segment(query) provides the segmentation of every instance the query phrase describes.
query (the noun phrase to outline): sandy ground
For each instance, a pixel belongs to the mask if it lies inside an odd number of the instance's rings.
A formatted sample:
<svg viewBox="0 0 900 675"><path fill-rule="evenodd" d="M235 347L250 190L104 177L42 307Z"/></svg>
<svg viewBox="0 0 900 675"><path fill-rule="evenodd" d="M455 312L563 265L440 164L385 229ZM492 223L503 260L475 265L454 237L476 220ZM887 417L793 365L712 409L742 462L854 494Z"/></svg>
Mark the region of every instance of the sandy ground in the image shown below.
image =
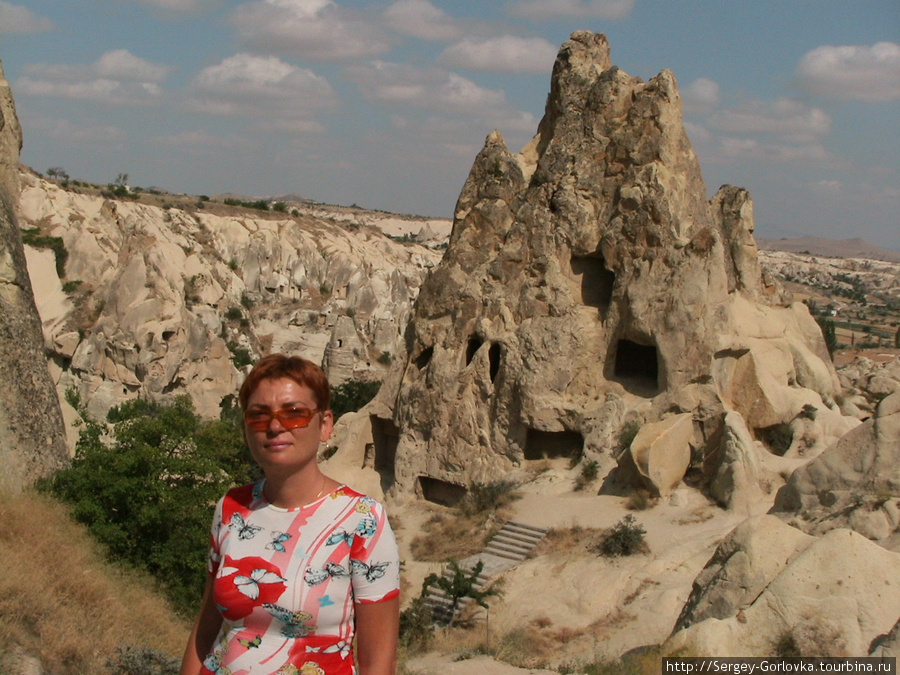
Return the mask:
<svg viewBox="0 0 900 675"><path fill-rule="evenodd" d="M668 637L691 590L693 580L712 555L719 541L750 514L723 511L690 487L683 486L666 499L643 511L630 511L622 497L595 494L597 489L574 492L571 471L552 468L521 489L522 498L514 503L515 521L546 528L610 528L630 513L645 530L649 553L625 558L605 558L582 547L535 556L502 575L503 597L492 602L489 615L480 609L479 621L489 620L492 644L502 648L504 636L540 634L549 646L536 650L533 666L556 667L563 664L588 663L603 659L614 659L634 648L661 643ZM485 656L459 661L459 652L430 653L406 662L407 671L416 675L436 675L440 673L484 673L488 675L558 672L554 670L516 668ZM405 531L417 529L431 514L412 502L399 514ZM416 562L403 568L411 598L418 593L423 575ZM753 513L766 512L771 504L761 502Z"/></svg>

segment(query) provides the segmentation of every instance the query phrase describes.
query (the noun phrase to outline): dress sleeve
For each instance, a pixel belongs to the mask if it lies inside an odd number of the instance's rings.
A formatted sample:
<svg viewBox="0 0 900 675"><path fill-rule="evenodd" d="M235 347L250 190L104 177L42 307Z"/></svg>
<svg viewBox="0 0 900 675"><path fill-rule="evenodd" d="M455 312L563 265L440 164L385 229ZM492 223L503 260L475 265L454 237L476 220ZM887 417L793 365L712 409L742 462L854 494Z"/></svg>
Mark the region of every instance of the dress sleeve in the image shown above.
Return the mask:
<svg viewBox="0 0 900 675"><path fill-rule="evenodd" d="M383 506L370 498L363 498L372 509L361 520L354 537L350 555L351 569L351 582L355 603L371 603L389 600L398 596L400 587L400 564L399 553L395 537Z"/></svg>
<svg viewBox="0 0 900 675"><path fill-rule="evenodd" d="M209 548L207 567L208 575L215 576L221 560L221 537L223 529L222 519L223 511L224 497L218 501L215 508L210 531Z"/></svg>

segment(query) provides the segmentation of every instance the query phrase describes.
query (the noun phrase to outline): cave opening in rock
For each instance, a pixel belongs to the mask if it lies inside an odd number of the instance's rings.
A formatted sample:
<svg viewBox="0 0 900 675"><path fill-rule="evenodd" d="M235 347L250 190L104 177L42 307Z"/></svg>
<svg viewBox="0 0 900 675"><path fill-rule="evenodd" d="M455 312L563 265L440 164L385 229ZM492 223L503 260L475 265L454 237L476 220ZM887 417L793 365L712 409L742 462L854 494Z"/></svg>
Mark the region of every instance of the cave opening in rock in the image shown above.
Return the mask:
<svg viewBox="0 0 900 675"><path fill-rule="evenodd" d="M572 272L576 278L580 279L581 303L585 305L598 308L605 313L610 306L615 280L615 274L606 267L605 262L602 256L572 256L570 263Z"/></svg>
<svg viewBox="0 0 900 675"><path fill-rule="evenodd" d="M660 389L659 376L659 360L656 346L642 344L626 339L621 339L617 342L614 365L614 377L620 381L626 389L634 393L644 395L655 395Z"/></svg>
<svg viewBox="0 0 900 675"><path fill-rule="evenodd" d="M396 453L400 437L400 431L393 421L372 415L370 419L373 438L372 456L370 457L367 449L366 463L371 462L371 466L379 473L382 490L386 491L394 485Z"/></svg>
<svg viewBox="0 0 900 675"><path fill-rule="evenodd" d="M557 432L544 431L531 428L527 429L524 457L527 460L538 460L560 458L568 458L574 460L580 460L583 454L584 440L580 433L568 430Z"/></svg>
<svg viewBox="0 0 900 675"><path fill-rule="evenodd" d="M793 430L789 423L781 423L770 426L757 428L754 430L756 438L772 453L776 455L783 456L793 443Z"/></svg>
<svg viewBox="0 0 900 675"><path fill-rule="evenodd" d="M467 489L463 486L427 476L420 476L418 480L424 498L428 501L446 506L454 506L460 503L465 497L467 493Z"/></svg>
<svg viewBox="0 0 900 675"><path fill-rule="evenodd" d="M415 359L415 363L418 369L421 370L425 368L430 362L433 355L434 349L431 345L422 351Z"/></svg>
<svg viewBox="0 0 900 675"><path fill-rule="evenodd" d="M500 343L492 343L489 352L489 371L490 379L492 383L496 380L500 367L502 353L502 349Z"/></svg>
<svg viewBox="0 0 900 675"><path fill-rule="evenodd" d="M478 335L472 335L468 341L466 351L466 367L470 364L476 353L483 344L483 340Z"/></svg>

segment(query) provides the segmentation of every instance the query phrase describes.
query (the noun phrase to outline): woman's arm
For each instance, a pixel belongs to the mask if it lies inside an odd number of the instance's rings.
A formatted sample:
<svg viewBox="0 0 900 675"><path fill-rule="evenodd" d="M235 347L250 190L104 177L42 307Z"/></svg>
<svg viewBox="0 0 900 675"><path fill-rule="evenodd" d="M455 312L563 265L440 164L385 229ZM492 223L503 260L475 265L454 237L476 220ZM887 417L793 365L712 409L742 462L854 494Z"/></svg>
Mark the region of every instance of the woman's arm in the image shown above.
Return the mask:
<svg viewBox="0 0 900 675"><path fill-rule="evenodd" d="M357 639L357 657L360 675L395 675L397 666L397 652L399 628L399 596L389 600L371 603L355 603Z"/></svg>
<svg viewBox="0 0 900 675"><path fill-rule="evenodd" d="M208 577L200 611L192 631L185 650L179 675L199 675L205 658L209 653L221 627L222 621L222 616L215 605L213 594L213 577Z"/></svg>

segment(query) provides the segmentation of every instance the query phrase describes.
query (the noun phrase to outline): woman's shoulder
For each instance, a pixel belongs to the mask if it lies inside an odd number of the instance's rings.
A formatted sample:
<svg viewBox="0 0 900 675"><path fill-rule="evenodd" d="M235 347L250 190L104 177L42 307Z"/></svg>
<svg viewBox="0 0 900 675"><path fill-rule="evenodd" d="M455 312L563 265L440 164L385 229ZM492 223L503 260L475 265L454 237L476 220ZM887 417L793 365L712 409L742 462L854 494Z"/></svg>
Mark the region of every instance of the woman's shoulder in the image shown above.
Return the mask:
<svg viewBox="0 0 900 675"><path fill-rule="evenodd" d="M240 509L250 509L255 502L259 501L262 495L262 481L257 481L229 489L220 501L226 511L232 511Z"/></svg>

